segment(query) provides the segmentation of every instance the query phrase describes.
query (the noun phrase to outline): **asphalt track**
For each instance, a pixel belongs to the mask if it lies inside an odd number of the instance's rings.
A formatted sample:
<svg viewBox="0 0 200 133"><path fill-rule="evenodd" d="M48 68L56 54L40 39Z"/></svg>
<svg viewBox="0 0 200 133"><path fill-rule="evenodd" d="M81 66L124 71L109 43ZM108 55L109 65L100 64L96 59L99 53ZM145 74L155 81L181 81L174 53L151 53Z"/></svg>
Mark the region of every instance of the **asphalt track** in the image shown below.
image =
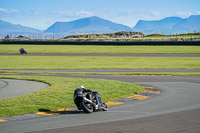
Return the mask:
<svg viewBox="0 0 200 133"><path fill-rule="evenodd" d="M73 53L69 54L68 52L68 54L64 53L30 53L26 55L22 55L15 53L14 54L12 53L8 54L10 53L0 53L0 56L111 56L116 57L114 56L121 57L127 57L125 56L130 57L200 57L200 54L180 54L182 53L176 54L167 54L151 53L146 53L148 54L142 53L122 53L124 54L116 53L118 54L112 53L85 53L86 54L79 53L81 54L77 53Z"/></svg>
<svg viewBox="0 0 200 133"><path fill-rule="evenodd" d="M0 71L34 71L49 72L200 72L200 69L5 69L1 70L0 68Z"/></svg>
<svg viewBox="0 0 200 133"><path fill-rule="evenodd" d="M83 75L61 74L53 74L48 76L70 77L93 78L113 80L118 80L132 83L136 83L148 86L153 86L160 89L161 91L160 95L155 96L149 99L133 101L126 104L109 107L109 111L105 112L96 112L91 114L87 114L80 112L69 112L69 113L37 118L18 120L20 121L11 121L0 123L0 132L5 133L13 132L17 133L26 132L46 132L50 133L61 132L81 132L85 133L92 132L99 132L97 133L105 132L114 133L133 132L142 133L146 132L151 133L173 133L177 133L181 132L188 133L196 133L200 132L200 76L125 76L103 75Z"/></svg>
<svg viewBox="0 0 200 133"><path fill-rule="evenodd" d="M3 99L12 97L16 96L20 96L35 91L46 88L50 85L44 84L46 83L31 81L21 80L5 79L0 79L0 100Z"/></svg>
<svg viewBox="0 0 200 133"><path fill-rule="evenodd" d="M155 86L161 90L161 94L146 100L137 101L131 102L127 104L110 107L108 112L98 112L90 114L86 114L79 112L72 112L65 114L56 115L52 116L37 118L15 121L9 121L4 123L0 123L0 132L4 133L11 132L28 132L32 131L47 132L151 132L199 132L200 130L200 83L200 76L132 76L123 76L101 75L79 75L61 74L51 76L55 76L71 77L94 78L98 78L119 80L128 82L132 83L136 83L146 85Z"/></svg>

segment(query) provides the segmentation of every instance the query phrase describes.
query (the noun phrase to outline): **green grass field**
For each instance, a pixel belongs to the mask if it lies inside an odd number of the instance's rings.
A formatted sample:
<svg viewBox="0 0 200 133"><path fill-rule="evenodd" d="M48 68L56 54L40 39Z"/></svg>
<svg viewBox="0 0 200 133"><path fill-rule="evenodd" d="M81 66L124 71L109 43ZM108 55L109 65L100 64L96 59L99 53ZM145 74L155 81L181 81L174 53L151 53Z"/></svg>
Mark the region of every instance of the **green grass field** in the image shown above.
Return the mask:
<svg viewBox="0 0 200 133"><path fill-rule="evenodd" d="M104 46L80 45L11 45L1 44L0 47L0 53L19 53L19 49L22 47L26 49L28 53L200 53L200 46Z"/></svg>
<svg viewBox="0 0 200 133"><path fill-rule="evenodd" d="M200 75L200 72L61 72L45 71L29 70L23 70L19 71L13 70L2 70L4 71L0 71L0 74L3 75L12 75L25 74L29 75L30 74L34 74L35 76L38 75L47 75L52 76L56 74L65 74L82 75L114 75L131 76L189 76Z"/></svg>
<svg viewBox="0 0 200 133"><path fill-rule="evenodd" d="M0 56L1 66L0 64L0 69L196 69L200 68L200 57L147 57L94 57L88 56L90 57L85 57L57 56L4 56Z"/></svg>
<svg viewBox="0 0 200 133"><path fill-rule="evenodd" d="M21 96L0 100L0 117L7 116L29 113L33 113L37 112L42 109L51 110L60 109L58 108L74 107L75 105L73 102L73 95L74 91L79 85L83 85L87 88L95 90L99 92L104 102L116 99L120 99L131 95L142 91L144 89L143 88L134 84L111 80L95 79L89 79L60 77L28 76L0 76L0 78L7 78L24 79L38 81L42 81L51 84L51 86L45 89L28 94Z"/></svg>

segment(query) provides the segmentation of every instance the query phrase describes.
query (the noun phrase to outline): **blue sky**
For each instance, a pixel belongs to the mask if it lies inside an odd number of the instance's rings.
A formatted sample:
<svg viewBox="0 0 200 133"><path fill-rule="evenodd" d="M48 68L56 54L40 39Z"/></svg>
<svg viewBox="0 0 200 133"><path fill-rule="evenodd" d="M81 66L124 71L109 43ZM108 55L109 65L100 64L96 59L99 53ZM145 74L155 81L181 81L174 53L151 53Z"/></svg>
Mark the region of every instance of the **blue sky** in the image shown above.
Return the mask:
<svg viewBox="0 0 200 133"><path fill-rule="evenodd" d="M0 0L0 20L7 21L16 24L18 24L44 30L57 21L62 22L66 22L86 17L97 16L107 19L114 22L126 25L132 27L136 24L138 20L155 20L162 19L166 17L175 16L183 18L187 18L191 15L200 15L200 0Z"/></svg>

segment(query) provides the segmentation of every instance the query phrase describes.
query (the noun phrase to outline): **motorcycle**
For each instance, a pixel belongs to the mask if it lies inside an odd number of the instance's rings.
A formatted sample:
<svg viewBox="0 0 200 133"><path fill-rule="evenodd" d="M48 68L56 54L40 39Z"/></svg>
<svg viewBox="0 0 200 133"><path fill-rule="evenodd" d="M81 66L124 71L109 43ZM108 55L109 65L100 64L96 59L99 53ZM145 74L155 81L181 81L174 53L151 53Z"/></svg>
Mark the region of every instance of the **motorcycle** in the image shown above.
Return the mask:
<svg viewBox="0 0 200 133"><path fill-rule="evenodd" d="M26 50L24 48L20 48L19 50L21 55L23 54L27 54Z"/></svg>
<svg viewBox="0 0 200 133"><path fill-rule="evenodd" d="M101 99L100 95L96 91L84 92L84 91L80 89L76 89L74 92L74 98L73 96L74 102L76 105L78 109L78 110L82 110L87 113L91 113L99 110L107 111L108 110L107 106Z"/></svg>

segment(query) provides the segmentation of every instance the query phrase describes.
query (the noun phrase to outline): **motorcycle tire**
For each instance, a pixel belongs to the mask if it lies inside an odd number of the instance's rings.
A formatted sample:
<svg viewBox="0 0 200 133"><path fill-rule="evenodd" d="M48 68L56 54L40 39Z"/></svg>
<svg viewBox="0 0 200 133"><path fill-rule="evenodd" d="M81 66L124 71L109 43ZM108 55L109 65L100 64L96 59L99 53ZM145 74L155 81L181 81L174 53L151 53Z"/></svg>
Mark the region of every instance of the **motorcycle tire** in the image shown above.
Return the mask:
<svg viewBox="0 0 200 133"><path fill-rule="evenodd" d="M81 104L80 105L84 112L89 113L95 112L94 111L94 107L89 103L87 103L83 101L79 103Z"/></svg>
<svg viewBox="0 0 200 133"><path fill-rule="evenodd" d="M107 105L104 103L102 103L103 107L103 111L107 111L108 109Z"/></svg>

